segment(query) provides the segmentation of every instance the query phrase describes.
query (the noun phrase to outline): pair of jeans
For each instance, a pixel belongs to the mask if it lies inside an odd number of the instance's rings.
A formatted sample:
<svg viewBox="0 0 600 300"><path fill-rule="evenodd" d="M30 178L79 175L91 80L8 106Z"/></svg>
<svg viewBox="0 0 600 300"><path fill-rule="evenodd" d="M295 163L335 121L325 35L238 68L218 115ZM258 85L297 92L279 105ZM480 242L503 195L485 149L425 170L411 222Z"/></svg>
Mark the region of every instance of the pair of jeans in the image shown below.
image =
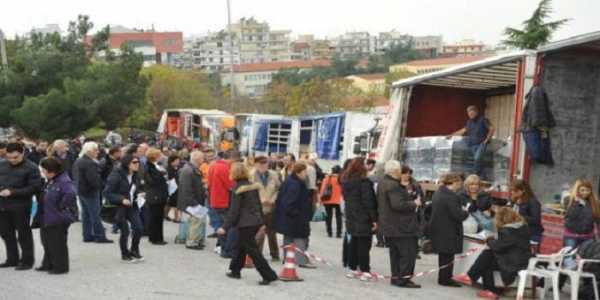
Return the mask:
<svg viewBox="0 0 600 300"><path fill-rule="evenodd" d="M123 219L119 221L120 235L119 244L122 255L126 255L130 252L134 252L139 254L139 247L140 241L143 231L143 226L140 219L140 213L138 208L134 206L125 208L124 217ZM128 245L128 241L130 233L130 224L131 225L132 237L131 247L129 251Z"/></svg>
<svg viewBox="0 0 600 300"><path fill-rule="evenodd" d="M44 251L42 263L41 267L58 272L69 272L69 256L67 243L68 237L68 232L69 224L54 225L56 226L42 227L40 230L40 236Z"/></svg>
<svg viewBox="0 0 600 300"><path fill-rule="evenodd" d="M494 283L494 271L499 271L499 266L495 256L492 250L486 249L480 254L474 263L471 267L467 274L473 282L477 282L481 278L483 282L483 286L485 290L491 291L495 293L499 292Z"/></svg>
<svg viewBox="0 0 600 300"><path fill-rule="evenodd" d="M563 239L563 247L572 247L570 248L575 249L577 248L586 241L593 239L593 236L589 237L572 237L564 236ZM563 264L566 269L572 269L576 268L577 265L576 260L574 256L569 256L564 258L564 262Z"/></svg>
<svg viewBox="0 0 600 300"><path fill-rule="evenodd" d="M102 223L100 215L101 207L99 199L99 192L96 192L89 196L79 195L79 199L81 208L83 236L84 241L88 241L101 240L106 239L105 230Z"/></svg>
<svg viewBox="0 0 600 300"><path fill-rule="evenodd" d="M238 249L236 254L232 257L229 268L233 274L240 274L241 271L245 264L246 255L250 256L256 269L264 280L267 280L271 281L276 279L277 275L269 265L258 248L255 237L260 227L258 226L247 227L238 228L235 230L239 233L237 240Z"/></svg>
<svg viewBox="0 0 600 300"><path fill-rule="evenodd" d="M211 224L213 222L220 225L216 228L220 228L224 223L225 218L227 214L228 209L214 209L216 216L215 221L211 220ZM222 250L226 247L227 241L227 235L219 235L217 239L217 246L220 246Z"/></svg>
<svg viewBox="0 0 600 300"><path fill-rule="evenodd" d="M330 205L332 204L326 204L324 205L326 212L327 216L326 217L326 226L328 235L331 236L333 232L332 224L333 218L334 213L335 213L336 223L336 232L337 236L341 236L342 228L342 219L340 205L336 204Z"/></svg>
<svg viewBox="0 0 600 300"><path fill-rule="evenodd" d="M21 263L25 265L34 265L34 247L33 236L30 224L31 207L25 207L23 208L17 208L10 210L0 211L0 235L4 241L6 248L7 258L6 262L10 264L16 264ZM19 245L21 249L21 256L19 256Z"/></svg>
<svg viewBox="0 0 600 300"><path fill-rule="evenodd" d="M237 228L233 227L228 230L226 235L224 236L225 240L223 244L221 246L221 256L226 257L234 257L237 255L239 247L238 248L239 233Z"/></svg>
<svg viewBox="0 0 600 300"><path fill-rule="evenodd" d="M218 212L217 210L209 207L208 210L209 221L210 223L209 224L214 231L215 231L223 225L224 221L222 217Z"/></svg>
<svg viewBox="0 0 600 300"><path fill-rule="evenodd" d="M352 236L350 241L349 250L349 267L352 271L356 271L358 268L362 272L370 272L370 252L372 245L372 236L360 237L356 236Z"/></svg>
<svg viewBox="0 0 600 300"><path fill-rule="evenodd" d="M475 174L481 177L483 176L482 164L485 152L486 152L487 144L485 143L481 143L483 144L469 146L469 149L473 155L473 174Z"/></svg>

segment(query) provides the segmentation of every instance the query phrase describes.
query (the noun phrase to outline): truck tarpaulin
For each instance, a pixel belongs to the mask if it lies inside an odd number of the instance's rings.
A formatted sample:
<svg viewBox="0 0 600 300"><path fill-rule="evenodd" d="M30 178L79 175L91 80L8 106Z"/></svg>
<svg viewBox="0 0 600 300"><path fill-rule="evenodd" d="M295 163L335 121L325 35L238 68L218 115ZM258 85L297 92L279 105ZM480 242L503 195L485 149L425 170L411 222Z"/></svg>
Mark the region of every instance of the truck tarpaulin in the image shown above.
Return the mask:
<svg viewBox="0 0 600 300"><path fill-rule="evenodd" d="M342 125L344 120L344 116L333 116L331 117L327 117L323 119L318 131L316 147L316 151L318 155L321 159L326 159L335 160L339 158L340 144L341 135L342 131Z"/></svg>

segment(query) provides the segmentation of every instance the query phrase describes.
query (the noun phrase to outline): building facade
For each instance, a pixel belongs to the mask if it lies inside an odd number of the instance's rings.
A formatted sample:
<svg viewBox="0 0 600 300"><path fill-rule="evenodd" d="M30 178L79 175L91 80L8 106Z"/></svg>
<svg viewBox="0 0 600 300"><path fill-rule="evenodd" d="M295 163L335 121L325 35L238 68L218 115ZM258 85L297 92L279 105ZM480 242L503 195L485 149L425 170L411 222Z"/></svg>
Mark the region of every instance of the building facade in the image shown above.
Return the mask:
<svg viewBox="0 0 600 300"><path fill-rule="evenodd" d="M375 47L376 37L371 35L369 32L348 32L338 38L335 42L335 50L338 55L343 59L356 58L366 57L370 55L375 53Z"/></svg>
<svg viewBox="0 0 600 300"><path fill-rule="evenodd" d="M416 36L412 38L414 48L424 56L430 58L434 58L440 55L443 51L443 40L442 36Z"/></svg>
<svg viewBox="0 0 600 300"><path fill-rule="evenodd" d="M448 44L443 46L443 56L462 56L477 55L481 54L485 52L486 48L485 44L471 40L464 40L455 44Z"/></svg>

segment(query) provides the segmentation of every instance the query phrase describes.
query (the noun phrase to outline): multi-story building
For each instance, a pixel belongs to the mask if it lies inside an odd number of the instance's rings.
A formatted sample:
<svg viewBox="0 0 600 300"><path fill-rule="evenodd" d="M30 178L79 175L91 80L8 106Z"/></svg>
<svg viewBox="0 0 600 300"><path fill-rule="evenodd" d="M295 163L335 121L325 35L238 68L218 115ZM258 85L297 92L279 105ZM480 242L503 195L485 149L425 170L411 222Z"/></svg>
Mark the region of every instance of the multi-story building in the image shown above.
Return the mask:
<svg viewBox="0 0 600 300"><path fill-rule="evenodd" d="M417 36L413 38L413 45L416 50L420 52L423 56L433 58L438 56L442 53L443 49L443 41L442 36Z"/></svg>
<svg viewBox="0 0 600 300"><path fill-rule="evenodd" d="M233 58L233 64L240 64L240 59L239 44L235 34L233 34L233 39L231 40L227 31L218 31L220 32L210 33L206 36L191 40L186 47L186 54L191 62L191 67L195 69L201 69L210 72L217 72L229 70ZM231 43L231 42L233 43L233 49Z"/></svg>
<svg viewBox="0 0 600 300"><path fill-rule="evenodd" d="M371 54L375 54L375 37L368 32L348 32L338 38L335 45L336 53L339 54L342 59L353 58L365 57Z"/></svg>
<svg viewBox="0 0 600 300"><path fill-rule="evenodd" d="M412 39L412 36L398 32L398 31L393 30L389 32L380 32L376 40L375 51L376 54L381 55L385 53L385 51L390 49L397 45L409 43Z"/></svg>
<svg viewBox="0 0 600 300"><path fill-rule="evenodd" d="M484 52L486 47L483 43L472 40L464 40L454 44L443 45L443 56L463 56L478 55Z"/></svg>
<svg viewBox="0 0 600 300"><path fill-rule="evenodd" d="M306 70L318 67L327 67L331 65L330 61L326 60L313 60L311 61L296 61L280 62L258 63L234 65L233 84L236 95L241 96L246 96L254 98L265 95L269 85L271 83L273 76L281 70L294 68L302 70ZM229 85L232 81L230 73L221 73L222 85Z"/></svg>
<svg viewBox="0 0 600 300"><path fill-rule="evenodd" d="M109 46L111 50L118 50L123 44L135 51L142 53L144 57L144 65L160 64L175 65L176 56L183 53L183 37L182 32L157 32L153 30L148 31L128 30L128 32L122 32L126 30L120 30L117 32L111 32L108 41ZM86 43L91 44L92 36L86 36Z"/></svg>
<svg viewBox="0 0 600 300"><path fill-rule="evenodd" d="M268 48L270 52L271 62L283 61L291 61L290 42L290 38L291 30L270 30L268 35L269 39Z"/></svg>
<svg viewBox="0 0 600 300"><path fill-rule="evenodd" d="M302 42L296 41L291 44L291 60L311 60L312 58L312 52L311 45L307 42Z"/></svg>
<svg viewBox="0 0 600 300"><path fill-rule="evenodd" d="M291 31L287 30L271 30L267 22L259 22L252 18L242 18L238 23L232 24L232 32L237 35L239 42L240 61L242 64L247 63L256 63L280 61L289 61L291 58L290 47L290 36Z"/></svg>

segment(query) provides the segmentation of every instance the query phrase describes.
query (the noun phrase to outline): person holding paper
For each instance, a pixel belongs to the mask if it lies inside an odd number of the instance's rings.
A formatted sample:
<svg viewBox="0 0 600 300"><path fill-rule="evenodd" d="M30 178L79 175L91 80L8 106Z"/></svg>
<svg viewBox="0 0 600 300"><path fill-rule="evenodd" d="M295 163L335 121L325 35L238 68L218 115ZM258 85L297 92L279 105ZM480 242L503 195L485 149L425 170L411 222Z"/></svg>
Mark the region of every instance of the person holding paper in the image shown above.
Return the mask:
<svg viewBox="0 0 600 300"><path fill-rule="evenodd" d="M169 182L169 198L165 213L167 221L168 219L176 223L181 223L181 212L177 209L178 187L178 173L181 166L180 164L181 160L177 154L173 154L169 156L168 161L167 171ZM172 210L174 212L172 220L169 215Z"/></svg>
<svg viewBox="0 0 600 300"><path fill-rule="evenodd" d="M227 215L223 226L216 231L220 235L225 235L228 229L235 227L239 233L237 242L238 246L238 250L232 258L229 267L230 271L227 276L234 279L241 279L241 271L244 266L246 255L250 256L257 270L262 278L260 285L268 285L272 282L278 280L278 276L271 268L258 248L256 237L257 233L263 233L265 229L263 212L259 192L261 187L260 183L251 183L249 180L249 172L243 163L236 162L232 164L231 168L230 177L236 184L233 189L230 208Z"/></svg>
<svg viewBox="0 0 600 300"><path fill-rule="evenodd" d="M140 219L140 208L144 201L141 193L138 195L139 190L136 185L137 181L137 176L140 166L140 159L128 154L122 158L120 167L114 169L112 173L108 176L107 184L103 192L105 198L111 203L119 206L118 210L115 216L115 222L119 225L120 233L119 245L121 250L121 254L123 262L139 262L144 260L140 253L139 245L143 230L143 226ZM132 236L131 248L128 248L128 241L130 233L129 224L131 224Z"/></svg>
<svg viewBox="0 0 600 300"><path fill-rule="evenodd" d="M167 174L165 169L157 163L162 158L162 154L160 150L156 148L151 148L146 152L147 162L147 169L145 175L146 188L149 214L148 225L148 237L151 244L156 245L165 245L168 243L164 239L163 233L164 213L164 209L169 195L168 193Z"/></svg>
<svg viewBox="0 0 600 300"><path fill-rule="evenodd" d="M201 216L189 212L198 211L198 208L206 205L206 190L203 183L203 179L200 167L204 160L204 154L200 151L196 150L191 153L190 162L185 165L179 172L178 201L178 209L182 211L187 212L188 216L187 222L189 223L188 232L186 239L186 248L194 250L203 250L205 247L205 232L206 226L205 222L206 216Z"/></svg>

